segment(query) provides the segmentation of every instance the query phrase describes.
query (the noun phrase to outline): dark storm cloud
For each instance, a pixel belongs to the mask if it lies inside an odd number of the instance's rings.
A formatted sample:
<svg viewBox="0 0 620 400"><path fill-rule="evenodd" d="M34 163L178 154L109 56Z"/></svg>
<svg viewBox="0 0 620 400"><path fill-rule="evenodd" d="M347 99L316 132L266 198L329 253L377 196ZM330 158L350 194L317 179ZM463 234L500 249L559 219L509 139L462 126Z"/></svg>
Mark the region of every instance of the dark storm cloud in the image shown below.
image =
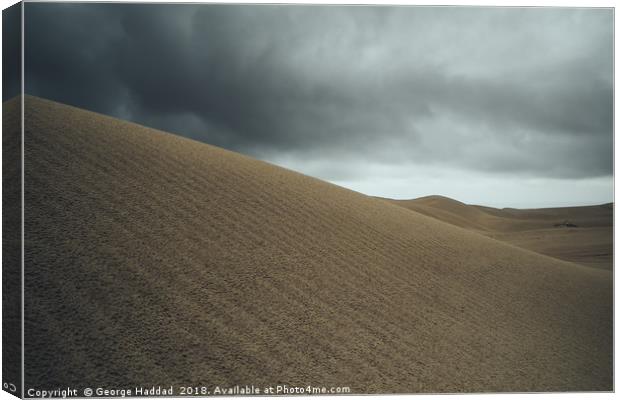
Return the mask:
<svg viewBox="0 0 620 400"><path fill-rule="evenodd" d="M334 166L337 160L348 159L349 165L369 161L387 164L445 165L482 172L545 177L586 178L612 174L612 11L599 9L495 9L473 8L203 5L26 4L26 92L124 118L264 158L276 159L284 154L299 160L322 159Z"/></svg>
<svg viewBox="0 0 620 400"><path fill-rule="evenodd" d="M21 69L21 44L22 40L21 33L21 4L19 3L2 10L2 53L3 85L2 96L4 101L8 100L18 95L21 91Z"/></svg>

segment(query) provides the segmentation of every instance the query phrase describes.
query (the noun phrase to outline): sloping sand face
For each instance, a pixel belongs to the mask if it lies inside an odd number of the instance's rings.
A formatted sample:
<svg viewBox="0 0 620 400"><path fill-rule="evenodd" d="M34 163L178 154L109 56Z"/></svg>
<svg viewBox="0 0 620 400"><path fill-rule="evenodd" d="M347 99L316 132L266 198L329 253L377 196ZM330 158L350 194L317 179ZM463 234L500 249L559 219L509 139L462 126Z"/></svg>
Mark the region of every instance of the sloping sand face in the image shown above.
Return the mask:
<svg viewBox="0 0 620 400"><path fill-rule="evenodd" d="M607 204L592 206L520 210L516 209L499 209L465 204L442 196L429 196L412 200L399 200L383 199L389 202L434 218L447 223L479 233L513 245L566 261L609 270L613 269L613 204Z"/></svg>
<svg viewBox="0 0 620 400"><path fill-rule="evenodd" d="M114 388L160 385L284 385L347 386L355 393L612 390L612 273L561 261L510 246L395 205L221 149L118 120L29 96L26 100L25 152L26 240L26 326L25 343L26 387L48 388L65 385Z"/></svg>

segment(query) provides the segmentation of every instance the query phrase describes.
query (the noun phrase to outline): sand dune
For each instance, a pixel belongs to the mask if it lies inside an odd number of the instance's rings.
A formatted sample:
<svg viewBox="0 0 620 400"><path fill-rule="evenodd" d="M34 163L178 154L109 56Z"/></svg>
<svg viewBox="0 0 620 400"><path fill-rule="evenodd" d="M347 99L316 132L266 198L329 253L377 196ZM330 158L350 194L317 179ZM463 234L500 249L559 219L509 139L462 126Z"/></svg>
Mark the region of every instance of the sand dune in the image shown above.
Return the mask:
<svg viewBox="0 0 620 400"><path fill-rule="evenodd" d="M584 265L611 270L613 266L613 204L591 206L537 209L501 209L465 204L443 196L429 196L412 200L399 200L383 199L392 203L454 225L527 249L567 261L574 262Z"/></svg>
<svg viewBox="0 0 620 400"><path fill-rule="evenodd" d="M585 267L520 249L440 221L422 214L222 149L42 99L27 97L25 137L26 256L26 324L25 345L26 387L169 385L287 385L349 386L353 393L612 390L612 280L610 271Z"/></svg>
<svg viewBox="0 0 620 400"><path fill-rule="evenodd" d="M2 247L2 347L3 351L2 374L4 382L11 383L21 388L21 354L22 344L21 339L22 331L21 327L22 317L21 289L22 285L21 276L21 176L21 116L19 100L3 104L3 133L2 150L3 154L2 187L2 206L3 210L2 221L3 226Z"/></svg>

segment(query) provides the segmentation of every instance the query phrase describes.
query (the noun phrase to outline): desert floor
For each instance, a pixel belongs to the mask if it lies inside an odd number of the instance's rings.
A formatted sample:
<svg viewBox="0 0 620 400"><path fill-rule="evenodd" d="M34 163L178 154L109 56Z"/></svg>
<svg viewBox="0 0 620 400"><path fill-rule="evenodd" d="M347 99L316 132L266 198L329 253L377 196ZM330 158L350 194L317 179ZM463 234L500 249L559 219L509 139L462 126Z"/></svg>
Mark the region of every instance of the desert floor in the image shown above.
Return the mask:
<svg viewBox="0 0 620 400"><path fill-rule="evenodd" d="M501 209L465 204L452 199L440 196L429 196L412 200L385 200L409 209L507 243L559 259L589 266L611 270L613 266L613 203L591 206L537 209Z"/></svg>

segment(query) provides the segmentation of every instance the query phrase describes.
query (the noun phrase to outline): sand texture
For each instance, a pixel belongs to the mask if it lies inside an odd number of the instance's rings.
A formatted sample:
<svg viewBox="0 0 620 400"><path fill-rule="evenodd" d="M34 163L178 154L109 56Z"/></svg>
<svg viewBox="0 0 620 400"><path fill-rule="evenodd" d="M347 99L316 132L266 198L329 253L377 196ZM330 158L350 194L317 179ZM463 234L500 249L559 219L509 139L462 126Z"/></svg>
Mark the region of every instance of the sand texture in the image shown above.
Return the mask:
<svg viewBox="0 0 620 400"><path fill-rule="evenodd" d="M612 390L612 272L559 260L510 245L405 208L222 149L75 108L27 96L25 114L26 284L25 386L44 388L65 385L121 387L136 385L298 385L349 386L353 393L372 393Z"/></svg>
<svg viewBox="0 0 620 400"><path fill-rule="evenodd" d="M2 232L2 330L2 371L3 383L14 385L7 391L20 396L22 368L21 361L22 339L22 297L21 264L22 256L21 191L22 185L21 179L22 173L21 164L21 99L17 98L3 106L2 165Z"/></svg>

